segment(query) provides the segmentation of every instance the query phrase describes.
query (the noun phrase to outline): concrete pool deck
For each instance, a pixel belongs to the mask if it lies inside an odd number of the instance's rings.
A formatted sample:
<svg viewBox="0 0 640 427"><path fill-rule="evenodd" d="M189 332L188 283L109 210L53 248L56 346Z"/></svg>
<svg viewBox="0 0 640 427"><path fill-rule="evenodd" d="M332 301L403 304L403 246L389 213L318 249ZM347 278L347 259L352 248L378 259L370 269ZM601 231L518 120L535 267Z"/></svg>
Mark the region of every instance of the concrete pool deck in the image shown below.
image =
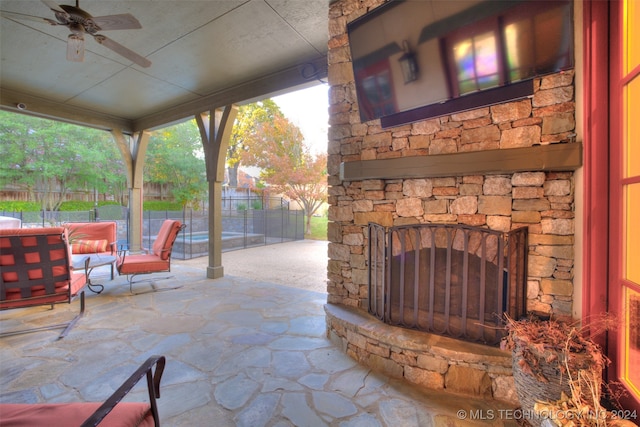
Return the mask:
<svg viewBox="0 0 640 427"><path fill-rule="evenodd" d="M251 279L257 281L261 281L313 291L326 293L328 250L328 241L299 240L290 242L275 244L225 252L222 253L222 263L225 275L237 276ZM200 257L188 260L172 260L174 264L186 265L206 269L208 265L208 257Z"/></svg>

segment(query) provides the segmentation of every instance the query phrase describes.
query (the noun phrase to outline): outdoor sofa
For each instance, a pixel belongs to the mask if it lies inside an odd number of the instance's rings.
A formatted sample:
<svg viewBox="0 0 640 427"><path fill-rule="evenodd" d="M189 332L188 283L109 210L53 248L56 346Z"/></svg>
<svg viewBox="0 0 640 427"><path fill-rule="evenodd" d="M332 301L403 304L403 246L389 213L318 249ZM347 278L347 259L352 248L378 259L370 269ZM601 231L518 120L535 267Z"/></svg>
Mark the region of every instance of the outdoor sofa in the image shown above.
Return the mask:
<svg viewBox="0 0 640 427"><path fill-rule="evenodd" d="M0 229L0 310L17 309L35 306L48 305L52 307L59 303L70 303L79 297L80 301L80 311L70 322L21 331L2 332L1 337L39 330L65 328L59 338L63 338L83 314L85 304L84 293L87 282L87 274L88 262L83 270L73 270L66 229L62 227L38 228Z"/></svg>

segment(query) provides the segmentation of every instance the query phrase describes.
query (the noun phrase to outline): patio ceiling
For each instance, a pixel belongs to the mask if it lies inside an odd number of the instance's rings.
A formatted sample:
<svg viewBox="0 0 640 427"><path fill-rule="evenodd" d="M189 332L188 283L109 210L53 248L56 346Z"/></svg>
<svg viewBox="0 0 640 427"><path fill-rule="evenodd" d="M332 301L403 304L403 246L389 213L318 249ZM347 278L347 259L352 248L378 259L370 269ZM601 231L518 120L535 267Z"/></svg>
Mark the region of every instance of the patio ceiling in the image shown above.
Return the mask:
<svg viewBox="0 0 640 427"><path fill-rule="evenodd" d="M53 12L40 0L0 0L0 10L6 13L0 19L0 108L105 129L119 128L128 133L159 127L223 105L251 101L315 84L326 75L329 0L210 0L206 1L148 0L125 1L81 0L79 6L94 16L130 13L138 19L143 29L100 32L151 61L152 66L144 68L100 45L87 35L84 62L66 61L67 27L11 17L10 12L54 19ZM75 4L75 0L61 0L56 4ZM17 104L23 104L27 109L19 109Z"/></svg>

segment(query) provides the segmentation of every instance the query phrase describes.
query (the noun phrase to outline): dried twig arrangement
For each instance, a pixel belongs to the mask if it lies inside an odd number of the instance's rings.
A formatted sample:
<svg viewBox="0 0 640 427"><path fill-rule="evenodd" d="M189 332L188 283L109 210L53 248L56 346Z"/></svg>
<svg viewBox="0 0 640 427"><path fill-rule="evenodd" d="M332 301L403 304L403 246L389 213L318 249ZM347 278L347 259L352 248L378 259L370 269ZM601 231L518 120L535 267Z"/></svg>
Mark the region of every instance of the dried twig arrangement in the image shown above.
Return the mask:
<svg viewBox="0 0 640 427"><path fill-rule="evenodd" d="M544 354L544 360L548 363L556 363L564 374L569 370L576 372L581 369L585 369L585 358L591 366L595 366L602 370L608 363L600 348L592 340L585 336L586 327L580 327L575 323L565 323L552 319L548 320L530 319L517 321L507 316L506 327L508 333L501 345L502 349L512 350L517 347L521 353L522 358L519 363L524 372L535 377L542 382L549 382L539 369L540 356ZM609 328L608 323L603 321L601 328Z"/></svg>
<svg viewBox="0 0 640 427"><path fill-rule="evenodd" d="M615 327L616 323L615 319L608 315L588 325L580 327L578 323L567 323L554 320L542 320L534 318L517 321L508 317L506 321L507 336L503 339L501 348L514 351L514 361L524 374L531 376L541 383L548 383L559 379L550 377L550 373L560 372L560 382L569 385L560 394L560 399L537 400L533 409L538 414L546 414L556 426L607 426L608 413L601 405L601 393L603 388L602 371L609 364L609 360L604 356L599 346L587 335L587 331L593 336ZM562 415L554 417L554 413Z"/></svg>

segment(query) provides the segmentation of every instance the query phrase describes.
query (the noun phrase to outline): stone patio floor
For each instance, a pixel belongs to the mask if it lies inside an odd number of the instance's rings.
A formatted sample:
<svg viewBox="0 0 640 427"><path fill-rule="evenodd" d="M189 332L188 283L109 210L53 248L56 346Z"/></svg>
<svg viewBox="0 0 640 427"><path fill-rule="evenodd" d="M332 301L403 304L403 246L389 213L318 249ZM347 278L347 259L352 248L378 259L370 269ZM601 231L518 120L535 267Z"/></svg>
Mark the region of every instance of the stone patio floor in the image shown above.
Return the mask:
<svg viewBox="0 0 640 427"><path fill-rule="evenodd" d="M326 337L324 311L325 293L233 275L214 280L206 277L202 263L174 261L172 265L172 278L153 282L160 290L181 285L179 289L131 295L125 276L111 281L106 273L97 272L94 281L106 285L102 294L87 293L86 314L64 339L56 340L60 330L32 333L0 339L0 402L32 403L39 402L104 401L149 355L164 355L167 359L158 405L163 426L323 426L362 427L519 425L518 412L508 405L437 391L424 390L407 383L386 377L359 365ZM76 302L49 310L43 307L2 312L2 331L69 320L79 308ZM273 270L288 275L286 250L301 252L300 242L283 243L277 259L269 260ZM144 380L126 400L148 400ZM134 292L150 291L152 281L134 284ZM259 247L251 256L265 256Z"/></svg>

